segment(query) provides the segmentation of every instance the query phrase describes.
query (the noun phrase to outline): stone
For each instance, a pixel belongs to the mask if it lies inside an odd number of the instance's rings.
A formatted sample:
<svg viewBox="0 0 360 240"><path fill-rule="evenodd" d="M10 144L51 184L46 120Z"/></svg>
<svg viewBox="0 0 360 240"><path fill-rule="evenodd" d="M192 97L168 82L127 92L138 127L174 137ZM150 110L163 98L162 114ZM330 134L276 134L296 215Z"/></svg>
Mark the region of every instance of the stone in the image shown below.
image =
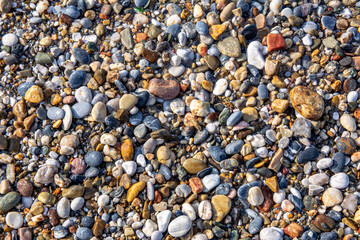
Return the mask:
<svg viewBox="0 0 360 240"><path fill-rule="evenodd" d="M321 23L325 29L326 28L332 30L335 28L336 22L337 19L335 17L327 16L326 15L321 18Z"/></svg>
<svg viewBox="0 0 360 240"><path fill-rule="evenodd" d="M214 95L219 96L223 94L226 90L228 86L228 81L226 79L222 78L222 79L217 80L214 87L213 92Z"/></svg>
<svg viewBox="0 0 360 240"><path fill-rule="evenodd" d="M260 232L260 240L281 240L283 239L281 231L276 230L276 228L272 228L273 227L269 228L263 228Z"/></svg>
<svg viewBox="0 0 360 240"><path fill-rule="evenodd" d="M355 141L351 138L346 137L342 137L337 140L336 145L337 150L347 155L350 155L356 151L356 145ZM334 157L333 160L335 160Z"/></svg>
<svg viewBox="0 0 360 240"><path fill-rule="evenodd" d="M151 94L153 94L158 97L166 100L170 100L175 98L179 93L180 91L180 87L179 83L175 80L166 80L155 78L151 80L150 80L148 89Z"/></svg>
<svg viewBox="0 0 360 240"><path fill-rule="evenodd" d="M75 57L75 58L79 63L84 64L89 64L91 59L90 60L90 55L84 50L80 48L75 48L71 50L73 51L72 52Z"/></svg>
<svg viewBox="0 0 360 240"><path fill-rule="evenodd" d="M256 109L252 107L246 107L242 109L242 117L244 121L249 122L257 120L259 117L258 113Z"/></svg>
<svg viewBox="0 0 360 240"><path fill-rule="evenodd" d="M198 209L198 213L199 217L203 220L209 220L211 219L213 214L212 213L212 206L209 200L204 200L200 202Z"/></svg>
<svg viewBox="0 0 360 240"><path fill-rule="evenodd" d="M132 141L130 139L126 139L122 142L121 146L120 151L121 149L121 155L124 160L125 161L129 161L133 160L134 154L134 149Z"/></svg>
<svg viewBox="0 0 360 240"><path fill-rule="evenodd" d="M214 25L209 28L209 33L211 37L215 40L218 40L219 36L223 33L224 33L227 27L224 25Z"/></svg>
<svg viewBox="0 0 360 240"><path fill-rule="evenodd" d="M346 130L351 132L356 131L357 127L355 119L349 114L343 114L340 118L340 122L341 124Z"/></svg>
<svg viewBox="0 0 360 240"><path fill-rule="evenodd" d="M57 173L57 169L55 166L51 165L43 165L36 173L35 177L34 178L34 182L36 183L49 184L53 182L55 173Z"/></svg>
<svg viewBox="0 0 360 240"><path fill-rule="evenodd" d="M53 56L49 54L45 53L43 53L39 52L35 57L35 62L39 64L51 64L53 61Z"/></svg>
<svg viewBox="0 0 360 240"><path fill-rule="evenodd" d="M144 188L145 188L146 184L145 182L141 181L139 182L138 182L132 185L129 189L127 193L127 198L126 198L129 203L131 203Z"/></svg>
<svg viewBox="0 0 360 240"><path fill-rule="evenodd" d="M329 176L325 173L317 173L309 177L309 183L311 184L318 185L320 186L328 183L329 181Z"/></svg>
<svg viewBox="0 0 360 240"><path fill-rule="evenodd" d="M63 188L62 191L62 196L66 198L72 199L83 196L85 191L85 188L83 186L79 185L74 185L68 188Z"/></svg>
<svg viewBox="0 0 360 240"><path fill-rule="evenodd" d="M204 161L194 158L189 158L191 159L186 159L182 165L189 174L196 174L206 168L206 163Z"/></svg>
<svg viewBox="0 0 360 240"><path fill-rule="evenodd" d="M268 50L269 52L274 51L276 51L281 50L286 48L286 44L285 39L280 35L282 34L275 34L271 33L267 35L267 44Z"/></svg>
<svg viewBox="0 0 360 240"><path fill-rule="evenodd" d="M41 87L37 86L38 85L34 85L28 89L25 94L25 97L24 97L27 102L38 104L44 100L44 95L42 90Z"/></svg>
<svg viewBox="0 0 360 240"><path fill-rule="evenodd" d="M205 55L204 58L204 60L208 66L211 70L216 70L220 65L220 61L215 56L209 55Z"/></svg>
<svg viewBox="0 0 360 240"><path fill-rule="evenodd" d="M229 155L233 155L239 153L241 149L244 144L245 143L241 140L238 140L234 141L229 144L225 147L225 153Z"/></svg>
<svg viewBox="0 0 360 240"><path fill-rule="evenodd" d="M221 195L216 195L211 198L211 202L213 211L213 220L217 222L221 222L226 216L230 211L232 206L231 201L227 196Z"/></svg>
<svg viewBox="0 0 360 240"><path fill-rule="evenodd" d="M268 57L265 62L265 73L270 76L277 75L279 73L281 66L281 61L277 60L274 60Z"/></svg>
<svg viewBox="0 0 360 240"><path fill-rule="evenodd" d="M103 154L97 151L91 151L87 153L84 158L87 165L91 167L97 167L102 163L103 159Z"/></svg>
<svg viewBox="0 0 360 240"><path fill-rule="evenodd" d="M256 186L251 188L250 188L248 193L248 197L247 199L250 204L254 206L258 206L262 204L264 201L264 197L260 188Z"/></svg>
<svg viewBox="0 0 360 240"><path fill-rule="evenodd" d="M33 191L33 186L30 181L29 181L25 179L20 179L17 183L17 189L22 196L27 197L31 196Z"/></svg>
<svg viewBox="0 0 360 240"><path fill-rule="evenodd" d="M234 37L228 37L218 43L217 46L218 50L223 54L230 57L238 57L242 54L241 53L240 43L238 39Z"/></svg>
<svg viewBox="0 0 360 240"><path fill-rule="evenodd" d="M220 181L220 178L218 174L211 174L207 175L202 179L203 191L205 193L209 192L210 191L214 188L219 185Z"/></svg>
<svg viewBox="0 0 360 240"><path fill-rule="evenodd" d="M304 118L312 120L316 120L320 119L323 113L324 109L324 101L322 97L312 90L304 86L295 86L290 92L290 100L292 105L298 113L299 112Z"/></svg>
<svg viewBox="0 0 360 240"><path fill-rule="evenodd" d="M82 197L76 197L78 198L74 198L71 203L71 209L74 211L79 211L83 206L85 202L84 198Z"/></svg>
<svg viewBox="0 0 360 240"><path fill-rule="evenodd" d="M275 193L279 191L279 187L278 183L277 178L278 177L275 176L271 177L265 180L266 185Z"/></svg>
<svg viewBox="0 0 360 240"><path fill-rule="evenodd" d="M288 109L289 105L289 101L284 99L275 99L271 104L271 108L278 113L283 113Z"/></svg>
<svg viewBox="0 0 360 240"><path fill-rule="evenodd" d="M202 117L206 117L210 112L210 104L209 102L205 102L195 99L191 101L190 105L190 109L191 113L192 113L197 116Z"/></svg>
<svg viewBox="0 0 360 240"><path fill-rule="evenodd" d="M32 238L32 232L30 228L26 227L23 227L18 229L18 233L20 240L31 240Z"/></svg>
<svg viewBox="0 0 360 240"><path fill-rule="evenodd" d="M247 60L249 64L257 68L258 69L263 69L265 66L265 61L263 55L267 53L267 51L261 43L257 41L253 41L248 45L247 52Z"/></svg>
<svg viewBox="0 0 360 240"><path fill-rule="evenodd" d="M73 88L77 88L81 86L84 82L86 78L86 72L82 70L77 70L73 72L72 72L69 78L69 80L68 82L70 87Z"/></svg>
<svg viewBox="0 0 360 240"><path fill-rule="evenodd" d="M156 215L158 227L158 230L163 233L166 232L168 225L170 222L170 221L172 214L170 210L166 210L162 211Z"/></svg>
<svg viewBox="0 0 360 240"><path fill-rule="evenodd" d="M105 221L101 219L97 219L94 224L94 225L92 229L93 235L96 237L100 237L102 234L105 228L106 223L105 222Z"/></svg>
<svg viewBox="0 0 360 240"><path fill-rule="evenodd" d="M47 117L51 120L59 120L64 118L65 114L64 110L58 107L52 107L48 109L47 113Z"/></svg>
<svg viewBox="0 0 360 240"><path fill-rule="evenodd" d="M328 49L332 49L336 47L339 43L335 38L331 37L326 37L328 38L323 39L323 41L322 41L325 47L330 48Z"/></svg>
<svg viewBox="0 0 360 240"><path fill-rule="evenodd" d="M292 238L296 238L300 237L303 232L303 227L300 225L296 223L292 223L288 225L284 228L284 233L291 237Z"/></svg>
<svg viewBox="0 0 360 240"><path fill-rule="evenodd" d="M263 224L263 218L259 216L256 217L250 222L248 230L250 234L254 234L253 235L259 232L260 232L261 228Z"/></svg>
<svg viewBox="0 0 360 240"><path fill-rule="evenodd" d="M347 174L341 172L334 175L330 178L330 186L334 188L341 189L342 189L346 188L349 184L349 178Z"/></svg>
<svg viewBox="0 0 360 240"><path fill-rule="evenodd" d="M65 196L58 201L56 209L57 209L57 214L58 214L60 218L66 218L70 215L70 211L71 207L70 202Z"/></svg>
<svg viewBox="0 0 360 240"><path fill-rule="evenodd" d="M93 236L92 231L88 228L83 227L79 227L76 231L76 237L80 239L81 240L90 240Z"/></svg>
<svg viewBox="0 0 360 240"><path fill-rule="evenodd" d="M324 205L327 207L332 207L336 205L341 203L343 200L343 196L340 190L339 190L335 188L327 188L324 192L322 196L322 200Z"/></svg>
<svg viewBox="0 0 360 240"><path fill-rule="evenodd" d="M11 1L7 0L1 0L0 3L0 12L3 13L9 13L11 9L12 3Z"/></svg>
<svg viewBox="0 0 360 240"><path fill-rule="evenodd" d="M17 212L8 212L5 219L7 225L12 228L17 229L19 229L23 224L23 218L21 214Z"/></svg>
<svg viewBox="0 0 360 240"><path fill-rule="evenodd" d="M102 123L105 122L105 119L107 115L107 111L106 106L103 102L97 102L93 107L91 111L91 114L92 118L94 121Z"/></svg>
<svg viewBox="0 0 360 240"><path fill-rule="evenodd" d="M246 40L251 40L255 38L256 37L258 32L255 24L247 24L249 25L245 26L241 32L242 33L240 34L244 36Z"/></svg>
<svg viewBox="0 0 360 240"><path fill-rule="evenodd" d="M132 34L130 28L127 28L123 30L120 33L120 37L122 45L123 45L128 49L132 49L133 47L133 41Z"/></svg>
<svg viewBox="0 0 360 240"><path fill-rule="evenodd" d="M16 45L18 42L18 38L15 34L11 33L7 33L9 34L5 34L2 38L2 44L6 46L11 46L9 47ZM1 3L0 6L1 8Z"/></svg>
<svg viewBox="0 0 360 240"><path fill-rule="evenodd" d="M335 221L331 218L327 216L321 214L317 216L316 217L314 221L315 226L319 229L324 232L326 232L330 231L335 228Z"/></svg>
<svg viewBox="0 0 360 240"><path fill-rule="evenodd" d="M297 158L297 162L300 164L306 163L310 161L315 160L319 155L319 151L314 147L309 147L299 154Z"/></svg>
<svg viewBox="0 0 360 240"><path fill-rule="evenodd" d="M176 237L181 237L185 235L190 229L192 224L191 225L191 221L189 217L185 215L181 215L183 216L180 216L171 221L169 225L168 226L168 232L171 236Z"/></svg>

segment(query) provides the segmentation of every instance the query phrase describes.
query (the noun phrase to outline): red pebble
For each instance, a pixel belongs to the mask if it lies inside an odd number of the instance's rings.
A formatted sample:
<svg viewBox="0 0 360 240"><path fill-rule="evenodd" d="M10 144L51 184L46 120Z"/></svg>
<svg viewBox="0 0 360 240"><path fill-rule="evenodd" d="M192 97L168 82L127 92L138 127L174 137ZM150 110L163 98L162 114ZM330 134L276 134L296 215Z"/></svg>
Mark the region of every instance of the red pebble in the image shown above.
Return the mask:
<svg viewBox="0 0 360 240"><path fill-rule="evenodd" d="M269 52L274 51L280 50L286 48L286 44L285 40L282 36L281 34L273 34L271 33L267 35L267 45Z"/></svg>

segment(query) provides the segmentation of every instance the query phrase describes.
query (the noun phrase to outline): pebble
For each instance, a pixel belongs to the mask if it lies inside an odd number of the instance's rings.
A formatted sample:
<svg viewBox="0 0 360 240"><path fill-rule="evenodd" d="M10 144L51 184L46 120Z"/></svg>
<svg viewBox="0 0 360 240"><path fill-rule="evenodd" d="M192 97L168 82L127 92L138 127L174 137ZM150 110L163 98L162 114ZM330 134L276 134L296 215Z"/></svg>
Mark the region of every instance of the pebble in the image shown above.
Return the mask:
<svg viewBox="0 0 360 240"><path fill-rule="evenodd" d="M5 34L2 38L2 44L6 46L11 46L9 47L16 45L18 42L18 38L15 34L9 33L7 34Z"/></svg>
<svg viewBox="0 0 360 240"><path fill-rule="evenodd" d="M58 107L52 107L48 109L47 113L47 117L52 120L56 120L63 119L65 115L65 111L62 109Z"/></svg>
<svg viewBox="0 0 360 240"><path fill-rule="evenodd" d="M92 107L90 103L86 102L80 102L78 103L77 103L72 106L71 105L72 115L75 119L81 119L87 116L90 112Z"/></svg>
<svg viewBox="0 0 360 240"><path fill-rule="evenodd" d="M180 216L171 221L168 227L168 232L171 236L176 237L181 237L185 235L190 229L192 224L190 218L187 216L183 215L181 216Z"/></svg>
<svg viewBox="0 0 360 240"><path fill-rule="evenodd" d="M12 228L17 229L19 229L23 224L23 218L20 213L16 212L8 212L5 219L7 225Z"/></svg>
<svg viewBox="0 0 360 240"><path fill-rule="evenodd" d="M66 197L62 197L57 204L57 213L60 218L67 218L70 214L70 209L71 207L70 202Z"/></svg>
<svg viewBox="0 0 360 240"><path fill-rule="evenodd" d="M346 188L349 184L349 178L347 174L341 172L334 175L330 178L330 186L334 188L341 189L342 189Z"/></svg>
<svg viewBox="0 0 360 240"><path fill-rule="evenodd" d="M332 207L338 204L340 204L343 200L343 196L341 192L341 191L336 188L330 187L332 188L327 188L324 192L322 196L322 200L324 205L327 207Z"/></svg>
<svg viewBox="0 0 360 240"><path fill-rule="evenodd" d="M69 80L69 86L72 88L77 88L81 86L84 82L86 78L86 72L82 70L76 70L70 75Z"/></svg>

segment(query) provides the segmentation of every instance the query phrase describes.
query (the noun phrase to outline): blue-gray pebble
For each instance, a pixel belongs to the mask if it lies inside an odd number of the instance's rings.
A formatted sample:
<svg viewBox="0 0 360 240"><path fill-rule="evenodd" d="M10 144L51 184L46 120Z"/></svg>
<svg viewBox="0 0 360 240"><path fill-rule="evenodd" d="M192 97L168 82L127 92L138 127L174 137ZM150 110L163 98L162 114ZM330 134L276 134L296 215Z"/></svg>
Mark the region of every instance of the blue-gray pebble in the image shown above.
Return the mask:
<svg viewBox="0 0 360 240"><path fill-rule="evenodd" d="M331 16L323 16L321 19L321 24L326 28L332 30L335 28L336 22L336 18Z"/></svg>
<svg viewBox="0 0 360 240"><path fill-rule="evenodd" d="M250 234L255 234L259 232L263 224L263 218L260 216L259 216L255 218L250 222L248 231L249 231Z"/></svg>
<svg viewBox="0 0 360 240"><path fill-rule="evenodd" d="M103 154L97 151L91 151L87 153L84 158L88 166L93 167L97 167L102 163L103 159Z"/></svg>
<svg viewBox="0 0 360 240"><path fill-rule="evenodd" d="M92 238L93 236L92 231L88 228L81 227L77 229L76 233L76 237L80 239L81 240L88 240Z"/></svg>
<svg viewBox="0 0 360 240"><path fill-rule="evenodd" d="M80 11L75 6L71 5L67 7L62 9L62 13L65 14L74 19L77 19L80 15Z"/></svg>
<svg viewBox="0 0 360 240"><path fill-rule="evenodd" d="M242 113L241 111L237 111L237 112L232 113L227 120L226 123L227 126L233 126L237 124L241 119L242 117Z"/></svg>
<svg viewBox="0 0 360 240"><path fill-rule="evenodd" d="M91 59L90 60L90 55L84 50L80 48L74 48L72 51L76 60L80 63L83 64L89 64Z"/></svg>
<svg viewBox="0 0 360 240"><path fill-rule="evenodd" d="M265 84L260 84L258 87L257 92L260 99L264 99L268 98L269 91L268 90Z"/></svg>
<svg viewBox="0 0 360 240"><path fill-rule="evenodd" d="M32 82L26 82L21 84L20 84L17 89L18 92L20 96L25 96L26 91L36 83Z"/></svg>
<svg viewBox="0 0 360 240"><path fill-rule="evenodd" d="M203 21L198 21L196 24L196 30L199 34L204 35L206 35L208 32L208 28L207 24Z"/></svg>
<svg viewBox="0 0 360 240"><path fill-rule="evenodd" d="M241 148L244 144L245 143L241 140L237 140L233 142L232 142L225 147L225 153L229 155L233 155L239 153L241 149Z"/></svg>
<svg viewBox="0 0 360 240"><path fill-rule="evenodd" d="M85 117L90 113L92 106L90 103L86 102L80 102L75 104L71 107L73 116L76 119L81 119Z"/></svg>
<svg viewBox="0 0 360 240"><path fill-rule="evenodd" d="M70 75L69 80L69 86L72 88L77 88L81 86L84 82L86 78L86 72L82 70L76 70Z"/></svg>
<svg viewBox="0 0 360 240"><path fill-rule="evenodd" d="M147 116L144 118L144 122L146 126L147 127L152 130L155 131L161 129L161 125L159 120L153 116Z"/></svg>
<svg viewBox="0 0 360 240"><path fill-rule="evenodd" d="M225 159L226 159L227 156L224 150L219 146L210 146L209 149L208 149L211 156L215 161L220 162Z"/></svg>
<svg viewBox="0 0 360 240"><path fill-rule="evenodd" d="M63 119L65 115L65 111L62 109L58 107L50 107L47 112L47 117L52 120L58 120Z"/></svg>
<svg viewBox="0 0 360 240"><path fill-rule="evenodd" d="M135 0L134 2L136 6L137 7L142 8L147 7L148 3L149 5L150 0Z"/></svg>

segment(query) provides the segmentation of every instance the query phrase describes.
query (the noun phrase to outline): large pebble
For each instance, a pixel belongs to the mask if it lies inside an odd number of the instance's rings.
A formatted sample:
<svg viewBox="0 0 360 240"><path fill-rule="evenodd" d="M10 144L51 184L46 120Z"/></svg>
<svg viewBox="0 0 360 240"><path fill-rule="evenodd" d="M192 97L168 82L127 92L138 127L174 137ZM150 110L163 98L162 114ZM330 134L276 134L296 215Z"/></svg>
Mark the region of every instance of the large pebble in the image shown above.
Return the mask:
<svg viewBox="0 0 360 240"><path fill-rule="evenodd" d="M343 200L343 196L340 190L336 189L338 188L327 188L324 192L322 196L322 200L323 202L326 207L332 207L336 205L341 203Z"/></svg>
<svg viewBox="0 0 360 240"><path fill-rule="evenodd" d="M183 216L180 216L171 221L168 227L168 232L171 236L176 237L181 237L183 236L190 230L192 223L189 217L185 215L181 215Z"/></svg>
<svg viewBox="0 0 360 240"><path fill-rule="evenodd" d="M341 189L342 189L346 188L349 184L349 178L347 174L343 173L338 173L334 175L330 178L330 186L334 188Z"/></svg>

